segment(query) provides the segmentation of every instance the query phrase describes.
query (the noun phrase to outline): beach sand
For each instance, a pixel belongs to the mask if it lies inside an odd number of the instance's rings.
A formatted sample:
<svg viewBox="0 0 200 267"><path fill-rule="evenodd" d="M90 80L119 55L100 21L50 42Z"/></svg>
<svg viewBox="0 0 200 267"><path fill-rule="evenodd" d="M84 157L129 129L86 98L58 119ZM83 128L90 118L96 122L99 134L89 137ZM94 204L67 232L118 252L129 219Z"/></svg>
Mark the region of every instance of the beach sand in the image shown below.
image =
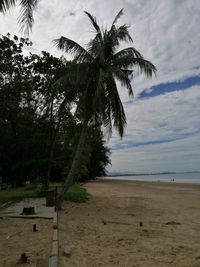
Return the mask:
<svg viewBox="0 0 200 267"><path fill-rule="evenodd" d="M99 180L99 181L88 183L85 186L91 195L91 199L87 203L77 204L66 202L64 208L59 217L60 257L60 267L68 267L72 266L83 267L96 267L100 266L109 267L116 266L131 267L166 267L170 266L181 267L200 267L200 185L151 182L137 182L111 181ZM62 253L65 247L71 250L71 257L62 256Z"/></svg>
<svg viewBox="0 0 200 267"><path fill-rule="evenodd" d="M35 267L44 267L48 266L49 256L51 251L52 243L52 224L53 224L52 220L44 219L32 219L12 218L0 217L0 267L16 267L20 266ZM29 257L29 264L17 264L20 257L20 255L25 252ZM36 232L32 232L33 224L36 224L38 231Z"/></svg>

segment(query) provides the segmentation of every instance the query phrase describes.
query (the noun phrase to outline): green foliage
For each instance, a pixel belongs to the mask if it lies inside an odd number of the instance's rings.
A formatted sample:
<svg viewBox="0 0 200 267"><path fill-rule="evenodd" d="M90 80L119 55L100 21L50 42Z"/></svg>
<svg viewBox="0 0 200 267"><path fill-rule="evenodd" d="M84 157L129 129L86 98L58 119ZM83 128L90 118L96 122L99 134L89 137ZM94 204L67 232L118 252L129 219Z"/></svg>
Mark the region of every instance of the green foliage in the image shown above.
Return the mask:
<svg viewBox="0 0 200 267"><path fill-rule="evenodd" d="M22 55L24 46L30 45L30 40L14 36L13 40L9 35L0 38L0 104L0 173L4 178L5 182L13 182L13 176L18 185L27 180L33 180L39 176L45 177L49 164L51 147L53 142L55 129L57 126L60 96L64 94L62 90L53 88L53 84L60 76L66 68L65 62L42 51L42 56L31 54L27 56ZM69 107L62 104L63 114L63 121L61 127L65 123L69 116ZM52 107L53 101L57 101L56 106Z"/></svg>
<svg viewBox="0 0 200 267"><path fill-rule="evenodd" d="M26 188L22 187L20 188L15 188L4 190L0 190L0 203L4 203L9 201L13 201L14 202L19 201L25 198L34 198L38 196L34 188L31 190L26 190Z"/></svg>
<svg viewBox="0 0 200 267"><path fill-rule="evenodd" d="M86 189L78 185L74 185L70 187L68 191L65 195L65 199L70 201L73 202L81 203L85 202L89 199L90 195L89 194L86 190Z"/></svg>
<svg viewBox="0 0 200 267"><path fill-rule="evenodd" d="M105 142L103 139L103 135L101 131L99 126L93 126L88 127L86 142L86 146L87 150L85 149L84 149L79 169L83 167L84 165L85 171L85 172L80 175L79 181L93 180L98 176L105 176L106 174L106 166L111 163L109 158L110 154L110 153L109 149L105 146Z"/></svg>
<svg viewBox="0 0 200 267"><path fill-rule="evenodd" d="M63 59L59 59L43 51L40 55L30 54L25 56L23 51L26 47L32 45L28 38L11 37L9 33L7 36L0 36L0 174L3 178L3 183L11 183L19 186L24 184L27 180L37 184L41 184L41 188L37 188L38 194L43 191L49 180L53 180L62 181L63 175L68 172L78 140L80 130L82 126L79 115L74 116L71 110L76 103L80 88L74 82L71 64ZM93 144L89 138L86 142L84 155L81 166L77 172L77 178L89 177L90 161L92 154ZM63 75L68 72L71 74L70 79L63 79ZM98 140L103 136L97 135Z"/></svg>
<svg viewBox="0 0 200 267"><path fill-rule="evenodd" d="M0 190L0 204L11 201L14 202L19 201L25 198L34 198L43 196L44 197L44 188L41 182L40 181L35 183L21 187L12 188L5 190ZM52 183L49 185L53 188L62 186L61 185L61 183L57 183ZM43 195L42 194L43 192Z"/></svg>

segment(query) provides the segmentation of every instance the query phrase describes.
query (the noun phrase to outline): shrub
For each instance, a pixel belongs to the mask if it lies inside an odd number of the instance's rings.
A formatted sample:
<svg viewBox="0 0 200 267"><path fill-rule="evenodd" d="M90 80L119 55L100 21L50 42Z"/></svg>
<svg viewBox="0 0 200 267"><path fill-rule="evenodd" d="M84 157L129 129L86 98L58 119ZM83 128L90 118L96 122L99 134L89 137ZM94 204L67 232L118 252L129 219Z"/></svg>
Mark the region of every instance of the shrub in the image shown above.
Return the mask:
<svg viewBox="0 0 200 267"><path fill-rule="evenodd" d="M78 185L75 185L71 186L65 195L65 199L70 201L72 202L81 203L86 202L89 198L90 195L89 194L86 190L86 189Z"/></svg>

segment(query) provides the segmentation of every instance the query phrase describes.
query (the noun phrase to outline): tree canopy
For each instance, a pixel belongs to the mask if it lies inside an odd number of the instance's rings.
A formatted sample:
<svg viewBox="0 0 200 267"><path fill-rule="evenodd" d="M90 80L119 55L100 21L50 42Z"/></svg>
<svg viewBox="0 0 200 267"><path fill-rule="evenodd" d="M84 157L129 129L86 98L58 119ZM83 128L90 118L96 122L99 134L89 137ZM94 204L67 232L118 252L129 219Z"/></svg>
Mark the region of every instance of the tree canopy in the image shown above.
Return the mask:
<svg viewBox="0 0 200 267"><path fill-rule="evenodd" d="M23 53L23 48L32 44L27 38L12 37L9 35L0 37L0 174L5 182L10 182L14 184L21 184L28 180L34 181L39 177L46 182L48 188L48 180L62 180L64 175L70 167L75 148L77 144L81 123L72 112L72 107L77 100L77 90L74 90L72 83L62 80L63 75L69 71L70 62L55 57L44 51L39 55L31 54L25 56ZM104 146L103 137L100 129L96 129L97 139L88 139L83 159L77 174L78 179L92 178L105 172L105 168L109 161L109 152ZM91 172L90 168L91 166L90 162L94 149L99 156L97 164L102 167Z"/></svg>

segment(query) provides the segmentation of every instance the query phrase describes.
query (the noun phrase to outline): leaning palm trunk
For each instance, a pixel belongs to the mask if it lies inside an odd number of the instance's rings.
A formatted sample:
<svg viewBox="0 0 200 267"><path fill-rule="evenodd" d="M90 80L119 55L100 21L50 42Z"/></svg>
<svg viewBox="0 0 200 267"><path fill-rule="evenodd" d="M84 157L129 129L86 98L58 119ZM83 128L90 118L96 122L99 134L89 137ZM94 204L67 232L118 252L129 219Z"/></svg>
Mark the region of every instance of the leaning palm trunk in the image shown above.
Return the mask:
<svg viewBox="0 0 200 267"><path fill-rule="evenodd" d="M66 193L70 186L73 182L80 162L83 149L85 142L88 125L88 120L85 120L83 124L79 141L73 160L70 170L62 188L57 197L57 207L59 210L62 208L62 204L64 199L65 192Z"/></svg>

